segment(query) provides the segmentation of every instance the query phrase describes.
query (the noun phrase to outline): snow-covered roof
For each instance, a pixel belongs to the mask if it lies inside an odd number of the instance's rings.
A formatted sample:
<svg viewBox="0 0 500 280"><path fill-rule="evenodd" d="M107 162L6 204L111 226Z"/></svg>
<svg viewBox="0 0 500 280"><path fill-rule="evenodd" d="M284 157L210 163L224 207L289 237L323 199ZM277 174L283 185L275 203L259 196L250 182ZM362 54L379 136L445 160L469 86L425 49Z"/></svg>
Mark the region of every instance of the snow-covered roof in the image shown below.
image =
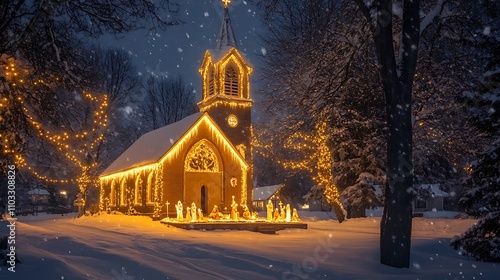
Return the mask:
<svg viewBox="0 0 500 280"><path fill-rule="evenodd" d="M228 47L232 47L237 48L237 43L231 23L229 15L228 7L224 7L224 16L222 24L217 42L216 48L220 50L225 48Z"/></svg>
<svg viewBox="0 0 500 280"><path fill-rule="evenodd" d="M28 195L50 195L50 194L47 190L39 188L34 188L36 189L33 189L27 192Z"/></svg>
<svg viewBox="0 0 500 280"><path fill-rule="evenodd" d="M147 133L142 136L135 142L110 165L100 176L105 176L122 171L158 162L163 155L189 130L204 113L195 113L179 121Z"/></svg>
<svg viewBox="0 0 500 280"><path fill-rule="evenodd" d="M265 186L263 187L253 188L253 200L256 201L267 200L275 194L283 185L284 184L278 184L280 185Z"/></svg>
<svg viewBox="0 0 500 280"><path fill-rule="evenodd" d="M440 184L422 184L418 186L418 187L422 189L426 189L430 190L432 196L435 197L448 197L450 196L449 193L445 192L440 189Z"/></svg>

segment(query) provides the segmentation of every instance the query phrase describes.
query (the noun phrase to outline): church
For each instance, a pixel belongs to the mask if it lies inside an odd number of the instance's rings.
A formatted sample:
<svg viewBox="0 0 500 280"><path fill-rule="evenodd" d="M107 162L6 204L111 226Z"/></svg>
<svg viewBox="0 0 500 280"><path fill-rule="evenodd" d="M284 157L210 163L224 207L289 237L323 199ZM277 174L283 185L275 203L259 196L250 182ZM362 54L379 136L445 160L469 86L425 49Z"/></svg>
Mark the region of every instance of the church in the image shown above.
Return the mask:
<svg viewBox="0 0 500 280"><path fill-rule="evenodd" d="M216 205L223 211L229 209L233 200L241 206L252 202L252 189L251 110L253 102L250 97L250 86L249 77L253 70L238 50L228 11L229 0L224 0L224 17L215 49L206 51L199 71L202 78L202 97L198 105L200 111L177 122L144 134L111 164L100 176L100 210L114 210L126 213L143 213L158 218L175 213L174 205L180 200L185 206L194 203L206 214Z"/></svg>

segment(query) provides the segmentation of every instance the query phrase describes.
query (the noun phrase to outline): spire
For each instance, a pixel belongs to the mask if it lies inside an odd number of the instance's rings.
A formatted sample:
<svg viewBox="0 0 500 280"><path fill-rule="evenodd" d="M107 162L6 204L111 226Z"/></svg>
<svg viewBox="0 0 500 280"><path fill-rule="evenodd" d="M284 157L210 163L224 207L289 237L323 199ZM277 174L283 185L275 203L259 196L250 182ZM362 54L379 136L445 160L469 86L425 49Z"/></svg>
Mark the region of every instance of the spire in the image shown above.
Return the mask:
<svg viewBox="0 0 500 280"><path fill-rule="evenodd" d="M224 17L217 42L216 49L220 50L225 47L232 47L237 48L237 44L232 26L231 25L230 16L229 18L228 4L232 1L228 0L221 0L224 4Z"/></svg>

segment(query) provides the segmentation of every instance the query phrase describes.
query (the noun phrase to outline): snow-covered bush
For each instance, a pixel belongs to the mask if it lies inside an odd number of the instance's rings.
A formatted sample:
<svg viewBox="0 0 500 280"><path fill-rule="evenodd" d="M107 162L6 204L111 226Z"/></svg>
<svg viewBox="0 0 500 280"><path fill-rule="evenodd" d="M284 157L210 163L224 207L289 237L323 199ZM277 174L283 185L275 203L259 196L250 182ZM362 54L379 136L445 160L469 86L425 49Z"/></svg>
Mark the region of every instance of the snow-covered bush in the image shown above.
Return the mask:
<svg viewBox="0 0 500 280"><path fill-rule="evenodd" d="M379 180L374 176L367 172L362 172L359 176L355 184L348 187L342 192L343 201L346 205L347 203L348 213L350 213L349 218L365 217L365 209L374 209L378 207L382 206L381 197L376 193L375 184Z"/></svg>
<svg viewBox="0 0 500 280"><path fill-rule="evenodd" d="M456 249L460 250L460 253L470 256L480 261L496 262L500 262L500 211L488 213L485 217L480 219L477 223L460 236L455 236L451 241L452 246Z"/></svg>
<svg viewBox="0 0 500 280"><path fill-rule="evenodd" d="M474 167L474 171L471 177L465 184L470 186L470 190L460 201L468 214L479 218L478 222L460 236L455 236L451 241L451 245L456 249L460 249L462 253L481 261L500 262L500 159L500 140L497 140L494 148L485 152L481 155L479 163Z"/></svg>

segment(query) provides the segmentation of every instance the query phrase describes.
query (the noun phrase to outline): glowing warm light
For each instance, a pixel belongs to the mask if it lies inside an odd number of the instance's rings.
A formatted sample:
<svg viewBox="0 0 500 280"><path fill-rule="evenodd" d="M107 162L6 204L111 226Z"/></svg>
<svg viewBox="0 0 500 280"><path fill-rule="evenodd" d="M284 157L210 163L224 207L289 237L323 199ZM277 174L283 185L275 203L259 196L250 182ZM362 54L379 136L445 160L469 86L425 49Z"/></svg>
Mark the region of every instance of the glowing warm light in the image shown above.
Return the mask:
<svg viewBox="0 0 500 280"><path fill-rule="evenodd" d="M340 222L344 220L343 214L344 210L340 198L340 194L337 188L333 182L332 152L328 144L328 140L327 127L328 121L326 120L315 125L315 132L309 134L300 132L295 133L285 141L284 148L289 150L295 154L307 155L303 160L282 160L275 156L271 156L279 162L284 168L294 170L304 170L309 172L312 176L313 181L319 186L323 187L323 193L328 203L333 206ZM271 157L266 151L273 151L272 145L265 145L259 142L257 138L252 138L253 146L261 148L257 152L266 157Z"/></svg>
<svg viewBox="0 0 500 280"><path fill-rule="evenodd" d="M238 93L237 97L243 100L250 100L250 88L249 75L254 71L245 61L237 49L231 48L218 62L214 62L210 51L206 51L202 65L199 70L202 77L202 90L203 100L199 104L199 105L205 102L212 97L217 96L228 97L224 88L226 76L226 70L229 65L235 65L237 69L238 83ZM211 75L213 72L213 78Z"/></svg>
<svg viewBox="0 0 500 280"><path fill-rule="evenodd" d="M39 179L46 182L55 183L60 183L77 182L82 192L90 184L95 183L95 179L90 175L97 165L97 162L88 162L87 155L93 153L98 144L103 140L107 121L107 117L106 110L108 105L106 95L99 96L95 96L89 93L84 93L84 96L92 102L98 104L93 122L95 126L87 131L75 134L71 134L67 132L57 133L52 132L32 115L32 111L26 105L24 99L20 96L11 99L11 101L16 103L21 108L29 123L36 131L36 135L46 140L51 144L77 168L79 174L76 178L64 179L51 178L41 174L26 162L27 161L22 154L15 154L13 155L17 165L21 168L26 168ZM25 81L16 69L16 64L14 59L9 59L10 63L5 69L5 75L12 86L19 85L15 82L24 83ZM8 139L4 139L3 143L4 149L4 153L14 153L14 148L10 146ZM3 98L0 102L0 107L8 106L9 101L7 98ZM77 149L73 147L76 145L83 145L84 149ZM45 83L41 78L32 84ZM28 73L27 69L20 73ZM82 139L76 142L75 139Z"/></svg>
<svg viewBox="0 0 500 280"><path fill-rule="evenodd" d="M161 210L164 204L162 200L164 187L163 176L163 171L166 164L170 165L174 161L179 160L182 151L184 151L194 138L198 136L201 127L208 127L209 132L215 141L215 145L231 155L233 160L240 163L241 169L241 198L242 204L246 204L247 198L247 175L250 167L243 157L214 123L214 122L206 112L198 120L165 154L159 161L155 163L137 167L100 177L101 192L100 201L100 206L101 210L105 209L106 201L106 196L104 195L107 185L108 189L113 180L120 182L124 180L128 182L135 182L137 176L144 174L154 175L155 182L149 183L152 177L148 177L147 204L153 206L153 216L156 218L161 216ZM203 139L198 143L203 143L207 139ZM131 198L131 205L135 200ZM132 196L129 194L124 194L128 197ZM152 195L152 201L148 200Z"/></svg>

